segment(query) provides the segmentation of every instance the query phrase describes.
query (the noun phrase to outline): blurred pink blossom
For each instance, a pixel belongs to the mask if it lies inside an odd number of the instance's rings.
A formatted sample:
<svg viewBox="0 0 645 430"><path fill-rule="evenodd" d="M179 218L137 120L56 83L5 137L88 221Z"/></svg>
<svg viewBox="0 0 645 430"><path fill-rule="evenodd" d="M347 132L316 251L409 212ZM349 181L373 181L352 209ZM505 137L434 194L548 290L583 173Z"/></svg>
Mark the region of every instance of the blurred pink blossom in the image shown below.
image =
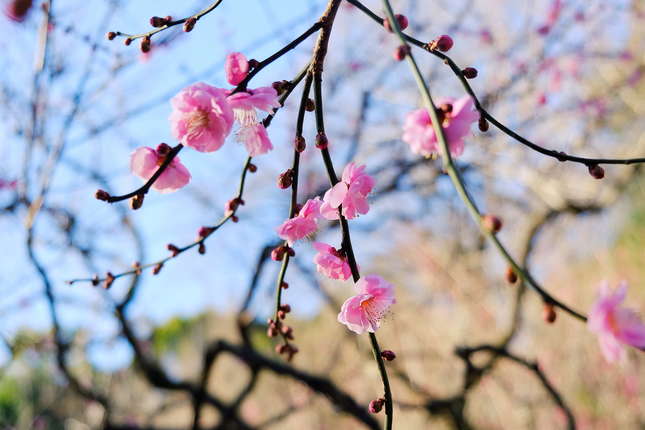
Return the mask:
<svg viewBox="0 0 645 430"><path fill-rule="evenodd" d="M324 218L332 220L339 218L338 209L342 204L342 213L345 218L352 219L358 216L358 214L366 214L369 210L369 204L367 200L367 196L371 191L374 185L374 179L369 175L364 173L365 165L357 166L354 162L350 162L345 168L342 175L342 180L335 185L326 192L323 198L324 202L321 207L321 214Z"/></svg>
<svg viewBox="0 0 645 430"><path fill-rule="evenodd" d="M320 207L322 203L319 197L307 201L296 216L287 220L280 225L276 230L280 238L287 241L290 246L296 241L304 238L314 233L317 229L317 221L320 216Z"/></svg>
<svg viewBox="0 0 645 430"><path fill-rule="evenodd" d="M357 295L351 297L344 302L338 317L339 322L346 325L350 330L361 335L364 331L374 332L380 327L380 321L387 312L391 305L395 303L394 288L391 284L376 275L371 275L360 279L356 284L359 291Z"/></svg>
<svg viewBox="0 0 645 430"><path fill-rule="evenodd" d="M201 152L212 152L217 150L222 146L232 127L233 121L233 112L226 98L226 91L201 82L188 86L171 99L173 110L170 116L171 128L173 136L184 145L191 147Z"/></svg>
<svg viewBox="0 0 645 430"><path fill-rule="evenodd" d="M131 159L130 166L132 173L146 181L150 179L158 169L165 159L169 146L162 143L156 150L149 147L141 147L135 150L131 155ZM164 193L173 192L185 186L190 182L191 176L188 170L180 161L179 157L175 156L170 164L153 184L152 189Z"/></svg>
<svg viewBox="0 0 645 430"><path fill-rule="evenodd" d="M446 105L452 105L451 112L446 113L442 124L451 155L455 157L460 156L464 149L464 138L469 132L471 124L479 119L479 114L473 110L473 99L469 96L464 96L456 100L452 98L437 99L437 106ZM440 152L430 116L426 109L418 109L408 114L403 127L403 141L409 144L413 152L427 157Z"/></svg>
<svg viewBox="0 0 645 430"><path fill-rule="evenodd" d="M621 343L641 348L645 347L645 325L633 310L619 307L626 297L628 285L624 280L613 291L605 281L600 285L600 294L588 316L588 329L597 334L602 352L606 360L611 363L620 359L625 355Z"/></svg>
<svg viewBox="0 0 645 430"><path fill-rule="evenodd" d="M338 250L327 244L319 242L314 242L313 246L318 252L314 257L314 262L316 265L318 272L332 279L336 279L347 280L351 275L351 269L346 259Z"/></svg>
<svg viewBox="0 0 645 430"><path fill-rule="evenodd" d="M32 6L32 0L11 0L7 5L5 9L5 15L11 20L17 22L22 22L25 18L27 14Z"/></svg>
<svg viewBox="0 0 645 430"><path fill-rule="evenodd" d="M249 64L244 54L237 52L226 55L225 68L226 78L230 85L237 85L245 79L249 71Z"/></svg>

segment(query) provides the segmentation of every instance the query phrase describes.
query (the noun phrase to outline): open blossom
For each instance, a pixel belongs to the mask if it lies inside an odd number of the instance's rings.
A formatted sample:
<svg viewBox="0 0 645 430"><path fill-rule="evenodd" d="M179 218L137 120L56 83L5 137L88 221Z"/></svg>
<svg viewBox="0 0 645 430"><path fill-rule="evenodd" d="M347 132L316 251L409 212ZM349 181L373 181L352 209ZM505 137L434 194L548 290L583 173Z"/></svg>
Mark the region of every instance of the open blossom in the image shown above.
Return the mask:
<svg viewBox="0 0 645 430"><path fill-rule="evenodd" d="M622 358L624 352L621 343L643 348L645 347L645 325L633 310L619 307L625 298L628 286L624 280L613 291L606 282L601 284L599 296L588 316L588 329L597 334L602 353L608 362L614 362Z"/></svg>
<svg viewBox="0 0 645 430"><path fill-rule="evenodd" d="M146 181L150 179L158 169L164 161L169 150L168 145L162 144L156 149L145 147L141 147L135 150L131 155L131 160L130 165L132 173ZM173 192L185 186L190 182L191 176L188 170L180 161L179 157L175 156L171 162L154 183L151 188L162 193L166 193Z"/></svg>
<svg viewBox="0 0 645 430"><path fill-rule="evenodd" d="M249 64L244 54L237 52L226 55L225 67L226 77L227 81L232 85L237 85L245 79L248 73L249 69Z"/></svg>
<svg viewBox="0 0 645 430"><path fill-rule="evenodd" d="M377 275L371 275L360 279L355 285L359 290L358 294L348 299L343 303L338 318L339 322L346 325L350 330L361 335L364 331L374 332L380 327L380 321L387 312L390 306L395 303L393 286Z"/></svg>
<svg viewBox="0 0 645 430"><path fill-rule="evenodd" d="M338 209L342 204L342 213L345 218L352 219L358 216L358 214L366 214L369 210L369 204L367 200L367 196L371 191L374 185L374 179L369 175L364 173L365 167L364 165L357 166L354 162L350 162L344 169L341 180L326 192L323 198L324 203L321 207L321 215L326 218L331 220L339 218Z"/></svg>
<svg viewBox="0 0 645 430"><path fill-rule="evenodd" d="M479 114L473 110L473 99L469 96L465 96L456 100L451 98L445 98L437 100L437 106L450 105L452 110L444 114L442 125L451 155L455 157L460 156L464 149L464 137L469 133L471 124L479 119ZM418 109L408 114L403 127L403 141L409 144L413 152L428 157L439 152L439 147L430 116L426 109Z"/></svg>
<svg viewBox="0 0 645 430"><path fill-rule="evenodd" d="M201 82L188 86L171 99L173 110L170 119L172 132L175 138L183 144L191 147L201 152L213 152L221 147L231 130L233 122L233 112L226 96L226 91Z"/></svg>
<svg viewBox="0 0 645 430"><path fill-rule="evenodd" d="M287 220L276 229L278 233L279 237L287 241L289 245L293 245L294 242L312 234L317 230L317 220L319 219L320 209L322 202L319 197L307 201L296 216Z"/></svg>
<svg viewBox="0 0 645 430"><path fill-rule="evenodd" d="M347 280L351 275L351 269L346 259L338 250L327 244L319 242L314 242L313 245L318 252L314 257L314 262L316 265L318 272L332 279L336 279Z"/></svg>
<svg viewBox="0 0 645 430"><path fill-rule="evenodd" d="M248 152L249 156L254 157L268 152L274 148L268 136L266 128L262 124L258 123L257 124L241 127L237 134L237 139L244 144Z"/></svg>
<svg viewBox="0 0 645 430"><path fill-rule="evenodd" d="M233 110L235 118L241 126L236 134L237 140L244 144L250 156L260 155L269 152L273 147L263 124L258 121L256 110L261 110L267 112L272 112L272 109L280 106L277 91L271 87L262 87L255 89L249 89L228 96L228 100Z"/></svg>

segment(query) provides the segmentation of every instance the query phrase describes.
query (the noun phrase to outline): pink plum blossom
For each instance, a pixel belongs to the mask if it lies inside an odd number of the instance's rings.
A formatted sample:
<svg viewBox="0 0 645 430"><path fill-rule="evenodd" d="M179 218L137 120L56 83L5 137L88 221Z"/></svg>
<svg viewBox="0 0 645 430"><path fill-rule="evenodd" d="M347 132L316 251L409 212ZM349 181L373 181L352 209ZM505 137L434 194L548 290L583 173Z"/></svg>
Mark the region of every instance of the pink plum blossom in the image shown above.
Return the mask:
<svg viewBox="0 0 645 430"><path fill-rule="evenodd" d="M226 91L201 82L188 86L171 99L173 110L170 117L172 135L183 144L189 146L201 152L212 152L218 150L223 144L233 125L233 112L226 98Z"/></svg>
<svg viewBox="0 0 645 430"><path fill-rule="evenodd" d="M158 169L164 161L169 149L168 145L162 144L156 149L145 147L141 147L135 150L131 155L131 159L130 166L132 173L146 181L150 179ZM151 188L162 193L168 193L173 192L185 186L190 182L191 176L188 170L180 161L179 157L175 156L169 165L153 184Z"/></svg>
<svg viewBox="0 0 645 430"><path fill-rule="evenodd" d="M437 106L448 104L452 105L452 110L446 114L442 124L451 155L455 157L460 156L464 149L464 137L469 133L471 124L479 119L479 114L473 110L473 99L469 96L464 96L458 99L446 98L437 100ZM430 116L426 109L418 109L408 114L403 127L403 141L409 144L414 153L427 157L439 153L439 147Z"/></svg>
<svg viewBox="0 0 645 430"><path fill-rule="evenodd" d="M322 203L319 197L307 201L296 216L285 221L276 230L280 238L287 241L290 246L296 241L306 237L314 233L317 229L317 221L320 216L320 207Z"/></svg>
<svg viewBox="0 0 645 430"><path fill-rule="evenodd" d="M606 282L601 283L599 296L588 316L588 329L597 334L601 350L607 362L614 362L625 356L621 343L641 348L645 348L645 325L633 310L619 307L626 297L628 284L624 281L619 284L617 288L612 290Z"/></svg>
<svg viewBox="0 0 645 430"><path fill-rule="evenodd" d="M364 331L374 332L380 327L380 321L387 312L390 306L395 303L395 299L392 285L377 275L371 275L360 279L356 284L359 291L357 295L351 297L344 302L338 317L339 322L346 325L350 330L361 335Z"/></svg>
<svg viewBox="0 0 645 430"><path fill-rule="evenodd" d="M371 191L374 185L374 179L369 175L364 173L365 167L364 165L357 166L354 162L350 162L344 169L341 180L326 192L323 198L324 203L321 207L321 215L326 218L331 220L339 218L338 208L342 206L342 213L345 218L352 219L358 216L358 214L366 214L369 210L369 204L367 200L367 196Z"/></svg>
<svg viewBox="0 0 645 430"><path fill-rule="evenodd" d="M280 107L277 91L272 87L262 87L254 89L250 89L232 94L228 96L228 101L233 109L235 115L235 119L243 125L249 125L257 123L257 118L256 109L270 113L273 108Z"/></svg>
<svg viewBox="0 0 645 430"><path fill-rule="evenodd" d="M244 144L248 152L249 156L253 157L258 155L265 154L274 148L270 140L266 129L263 124L259 123L241 127L237 134L237 139Z"/></svg>
<svg viewBox="0 0 645 430"><path fill-rule="evenodd" d="M319 242L314 242L313 245L318 252L314 257L314 262L316 265L318 272L332 279L336 279L347 280L351 275L351 269L346 259L338 250L327 244Z"/></svg>
<svg viewBox="0 0 645 430"><path fill-rule="evenodd" d="M245 91L229 95L228 100L233 110L235 118L239 123L240 127L236 135L237 140L244 144L250 156L254 156L264 154L270 151L273 147L263 124L258 121L256 109L271 113L273 108L280 107L277 91L271 87L261 87L256 89L249 89Z"/></svg>
<svg viewBox="0 0 645 430"><path fill-rule="evenodd" d="M245 79L249 71L249 64L244 54L237 52L226 55L225 67L226 77L227 81L232 85L237 85Z"/></svg>

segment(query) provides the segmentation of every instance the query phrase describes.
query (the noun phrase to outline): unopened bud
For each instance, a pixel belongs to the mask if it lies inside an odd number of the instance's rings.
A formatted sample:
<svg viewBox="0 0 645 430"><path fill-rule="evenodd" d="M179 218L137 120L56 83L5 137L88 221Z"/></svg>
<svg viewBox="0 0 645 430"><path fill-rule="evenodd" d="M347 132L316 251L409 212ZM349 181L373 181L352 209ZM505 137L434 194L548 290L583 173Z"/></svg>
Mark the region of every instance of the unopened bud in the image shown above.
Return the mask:
<svg viewBox="0 0 645 430"><path fill-rule="evenodd" d="M155 275L159 274L163 267L163 263L159 263L155 265L152 272L154 276Z"/></svg>
<svg viewBox="0 0 645 430"><path fill-rule="evenodd" d="M462 71L463 76L468 79L473 79L477 77L478 73L478 72L475 68L471 67L467 67L468 68L464 68Z"/></svg>
<svg viewBox="0 0 645 430"><path fill-rule="evenodd" d="M543 317L545 321L546 322L550 324L554 323L556 321L557 315L553 304L551 303L545 303L543 309Z"/></svg>
<svg viewBox="0 0 645 430"><path fill-rule="evenodd" d="M206 252L206 248L204 243L203 242L199 244L198 249L199 254L204 255Z"/></svg>
<svg viewBox="0 0 645 430"><path fill-rule="evenodd" d="M505 275L507 282L511 283L512 284L516 283L518 279L518 277L513 268L512 267L508 267Z"/></svg>
<svg viewBox="0 0 645 430"><path fill-rule="evenodd" d="M168 243L166 247L171 253L173 257L174 257L179 254L180 250L177 246L171 243Z"/></svg>
<svg viewBox="0 0 645 430"><path fill-rule="evenodd" d="M188 32L192 31L197 21L196 18L192 17L186 20L183 25L183 30L184 32Z"/></svg>
<svg viewBox="0 0 645 430"><path fill-rule="evenodd" d="M498 233L502 227L502 223L501 219L494 215L484 215L481 222L484 229L492 233Z"/></svg>
<svg viewBox="0 0 645 430"><path fill-rule="evenodd" d="M430 43L430 49L438 49L439 51L446 52L452 48L454 43L451 37L447 35L441 35Z"/></svg>
<svg viewBox="0 0 645 430"><path fill-rule="evenodd" d="M142 272L141 268L141 264L137 261L133 263L133 269L135 270L135 274L137 275L141 275Z"/></svg>
<svg viewBox="0 0 645 430"><path fill-rule="evenodd" d="M601 166L594 164L587 167L591 176L596 179L603 179L605 174L604 170Z"/></svg>
<svg viewBox="0 0 645 430"><path fill-rule="evenodd" d="M315 141L315 145L317 149L323 150L328 148L328 139L325 133L318 133L316 136Z"/></svg>
<svg viewBox="0 0 645 430"><path fill-rule="evenodd" d="M272 250L271 253L271 259L275 261L281 261L283 258L286 251L286 248L282 245L280 245Z"/></svg>
<svg viewBox="0 0 645 430"><path fill-rule="evenodd" d="M131 198L130 202L130 206L132 210L137 210L141 208L143 204L145 196L145 194L141 193L140 193Z"/></svg>
<svg viewBox="0 0 645 430"><path fill-rule="evenodd" d="M95 286L99 285L100 281L99 277L96 273L92 278L91 282L93 286Z"/></svg>
<svg viewBox="0 0 645 430"><path fill-rule="evenodd" d="M396 61L400 61L404 60L406 56L410 53L410 47L407 45L401 45L397 47L393 53L393 57Z"/></svg>
<svg viewBox="0 0 645 430"><path fill-rule="evenodd" d="M295 144L294 148L298 153L302 153L306 148L306 142L303 136L296 136L295 140Z"/></svg>
<svg viewBox="0 0 645 430"><path fill-rule="evenodd" d="M150 37L144 37L143 39L142 37L140 44L140 48L141 52L146 53L150 51L151 47L151 41Z"/></svg>
<svg viewBox="0 0 645 430"><path fill-rule="evenodd" d="M280 306L280 310L284 311L285 313L289 313L291 310L291 308L289 304L285 304Z"/></svg>
<svg viewBox="0 0 645 430"><path fill-rule="evenodd" d="M281 284L281 288L286 290L287 289L289 288L289 284L287 282L283 281Z"/></svg>
<svg viewBox="0 0 645 430"><path fill-rule="evenodd" d="M393 351L389 350L384 350L381 352L381 356L384 360L388 361L392 361L396 358L396 354Z"/></svg>
<svg viewBox="0 0 645 430"><path fill-rule="evenodd" d="M282 189L286 189L290 187L292 185L293 181L293 172L291 169L287 169L287 170L279 175L277 182L279 188Z"/></svg>
<svg viewBox="0 0 645 430"><path fill-rule="evenodd" d="M399 29L401 30L405 30L408 26L408 18L401 14L397 14L394 16L398 24ZM389 19L385 19L383 23L385 29L390 32L394 32L394 28L391 24Z"/></svg>
<svg viewBox="0 0 645 430"><path fill-rule="evenodd" d="M247 168L249 172L254 173L257 171L257 166L255 164L251 163L249 163Z"/></svg>
<svg viewBox="0 0 645 430"><path fill-rule="evenodd" d="M315 109L315 102L310 98L308 98L305 103L305 110L308 112L313 112Z"/></svg>
<svg viewBox="0 0 645 430"><path fill-rule="evenodd" d="M204 238L209 236L214 230L213 228L204 226L198 230L198 237L200 238Z"/></svg>
<svg viewBox="0 0 645 430"><path fill-rule="evenodd" d="M278 335L278 331L274 324L268 327L267 332L267 336L271 338L274 337L276 337Z"/></svg>
<svg viewBox="0 0 645 430"><path fill-rule="evenodd" d="M372 413L379 413L382 409L384 405L385 401L385 399L384 398L381 398L370 401L368 408L369 412Z"/></svg>
<svg viewBox="0 0 645 430"><path fill-rule="evenodd" d="M114 281L115 279L114 275L110 272L107 272L106 275L103 285L104 289L109 289Z"/></svg>
<svg viewBox="0 0 645 430"><path fill-rule="evenodd" d="M106 34L106 38L109 40L114 40L116 38L117 34L115 32L111 31L107 33Z"/></svg>
<svg viewBox="0 0 645 430"><path fill-rule="evenodd" d="M480 131L483 132L487 132L489 129L489 124L486 118L482 115L481 115L478 122L478 126Z"/></svg>
<svg viewBox="0 0 645 430"><path fill-rule="evenodd" d="M132 43L133 39L128 37L124 39L124 44L125 46L129 46Z"/></svg>
<svg viewBox="0 0 645 430"><path fill-rule="evenodd" d="M110 198L110 194L104 190L100 189L98 190L97 190L95 194L95 198L102 201L108 201Z"/></svg>
<svg viewBox="0 0 645 430"><path fill-rule="evenodd" d="M162 27L167 24L167 20L164 18L156 16L154 16L150 18L150 25L155 28Z"/></svg>

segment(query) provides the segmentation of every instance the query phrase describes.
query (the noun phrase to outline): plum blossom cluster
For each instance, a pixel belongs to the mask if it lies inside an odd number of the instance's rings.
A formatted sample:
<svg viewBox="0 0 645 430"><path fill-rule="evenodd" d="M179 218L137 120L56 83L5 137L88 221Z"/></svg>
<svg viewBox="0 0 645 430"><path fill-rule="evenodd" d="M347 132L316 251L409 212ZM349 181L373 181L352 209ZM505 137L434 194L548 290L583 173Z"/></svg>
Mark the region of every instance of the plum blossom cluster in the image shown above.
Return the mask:
<svg viewBox="0 0 645 430"><path fill-rule="evenodd" d="M464 139L468 134L472 123L479 120L479 115L473 108L473 99L467 95L458 99L446 98L437 99L438 113L451 155L455 157L462 155L464 148ZM435 133L430 115L426 109L418 109L409 113L404 122L402 139L409 145L413 153L426 157L430 157L439 153L438 139Z"/></svg>
<svg viewBox="0 0 645 430"><path fill-rule="evenodd" d="M221 148L237 123L236 139L243 144L251 157L265 154L273 149L267 130L257 117L257 110L272 113L274 109L280 107L277 90L272 87L233 89L218 88L205 83L199 82L186 87L171 99L172 112L169 118L173 137L183 145L200 152L214 152ZM131 156L131 171L145 181L150 180L169 152L166 144L162 150L145 147L136 149ZM172 192L186 185L190 179L190 175L186 167L175 157L167 168L152 185L153 189L162 192ZM226 77L229 84L237 86L244 82L251 68L250 63L242 53L232 53L227 56L225 65Z"/></svg>
<svg viewBox="0 0 645 430"><path fill-rule="evenodd" d="M276 229L278 234L290 247L299 240L309 237L317 231L317 223L321 217L331 220L339 219L341 215L347 219L353 219L362 214L367 214L369 210L368 195L374 187L374 179L365 172L365 166L351 162L345 167L340 181L326 192L322 200L318 197L308 200L294 217L286 220ZM347 326L351 330L359 334L366 331L373 332L379 328L381 319L395 302L393 286L378 276L372 275L359 279L355 285L357 293L345 301L338 316L338 321ZM318 251L314 258L317 271L331 279L346 281L353 275L344 250L335 248L323 242L314 242L313 246ZM281 257L285 253L281 253L275 257Z"/></svg>

